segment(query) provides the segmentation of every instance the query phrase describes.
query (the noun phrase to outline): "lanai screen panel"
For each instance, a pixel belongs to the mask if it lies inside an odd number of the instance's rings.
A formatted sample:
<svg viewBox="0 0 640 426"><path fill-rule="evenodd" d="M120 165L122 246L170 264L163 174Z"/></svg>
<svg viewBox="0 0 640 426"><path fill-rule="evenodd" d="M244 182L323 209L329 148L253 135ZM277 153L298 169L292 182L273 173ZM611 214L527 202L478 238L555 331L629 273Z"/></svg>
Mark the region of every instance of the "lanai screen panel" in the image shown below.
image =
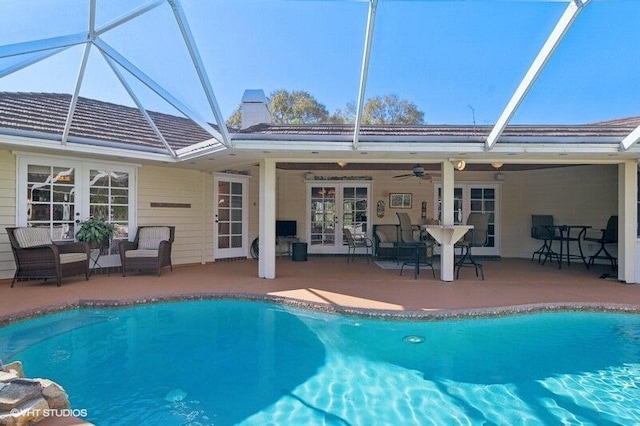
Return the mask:
<svg viewBox="0 0 640 426"><path fill-rule="evenodd" d="M640 67L640 28L637 24L637 18L640 14L640 2L629 0L610 1L594 0L584 7L538 78L511 121L515 124L588 124L640 115L640 84L638 79Z"/></svg>
<svg viewBox="0 0 640 426"><path fill-rule="evenodd" d="M582 123L638 115L637 101L640 89L637 82L639 29L634 20L640 10L640 2L632 0L500 1L407 1L385 0L374 1L192 0L188 1L136 0L9 0L0 2L0 92L51 93L68 96L71 121L61 112L54 126L62 143L93 143L98 139L110 146L178 157L199 143L212 152L229 143L223 122L235 111L246 89L263 89L268 96L277 90L306 91L325 107L328 120L340 117L352 122L360 84L366 82L363 102L377 96L394 95L413 104L424 113L422 123L493 126L565 9L571 4L586 4L525 98L509 124ZM362 74L368 11L371 5L376 7L368 66ZM89 134L82 129L89 112L109 124L106 134ZM116 131L124 113L127 123L140 134L133 138ZM73 102L74 96L98 103Z"/></svg>
<svg viewBox="0 0 640 426"><path fill-rule="evenodd" d="M360 1L287 1L275 0L255 1L241 0L237 1L202 0L183 3L195 37L199 42L203 59L217 93L224 116L229 117L238 106L246 89L262 89L268 97L275 91L306 91L325 107L328 114L344 108L348 102L354 102L357 97L367 9L367 3Z"/></svg>
<svg viewBox="0 0 640 426"><path fill-rule="evenodd" d="M415 104L424 114L424 124L492 125L496 121L530 64L566 6L563 2L483 1L470 2L456 1L387 1L379 4L376 22L376 31L371 53L371 64L366 98L392 93Z"/></svg>

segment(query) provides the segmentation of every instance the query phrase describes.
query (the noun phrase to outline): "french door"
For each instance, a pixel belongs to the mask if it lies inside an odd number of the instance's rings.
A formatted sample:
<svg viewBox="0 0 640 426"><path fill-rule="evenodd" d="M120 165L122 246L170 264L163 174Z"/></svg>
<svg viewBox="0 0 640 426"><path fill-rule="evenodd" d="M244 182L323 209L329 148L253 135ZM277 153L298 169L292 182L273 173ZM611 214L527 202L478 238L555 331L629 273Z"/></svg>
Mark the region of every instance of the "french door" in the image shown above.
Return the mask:
<svg viewBox="0 0 640 426"><path fill-rule="evenodd" d="M488 241L487 246L474 248L473 251L479 255L496 256L500 255L499 238L500 234L499 223L499 195L500 185L492 184L466 184L462 185L455 185L454 190L454 224L464 224L470 212L489 213ZM437 207L437 216L440 221L442 218L442 187L437 185L435 193L436 197L435 204Z"/></svg>
<svg viewBox="0 0 640 426"><path fill-rule="evenodd" d="M246 190L248 182L248 177L217 174L214 179L214 259L218 259L248 256L248 219Z"/></svg>
<svg viewBox="0 0 640 426"><path fill-rule="evenodd" d="M102 218L116 226L116 233L109 246L101 249L100 262L101 267L120 265L118 246L120 240L128 239L130 228L135 227L135 168L111 163L91 162L55 157L31 156L18 156L18 181L16 219L17 226L43 227L48 229L52 240L58 242L73 241L80 223L89 217Z"/></svg>
<svg viewBox="0 0 640 426"><path fill-rule="evenodd" d="M309 253L345 253L349 250L343 238L343 228L349 228L354 236L371 237L371 227L369 221L371 216L370 207L370 196L371 190L370 183L350 182L326 182L307 182L307 237Z"/></svg>

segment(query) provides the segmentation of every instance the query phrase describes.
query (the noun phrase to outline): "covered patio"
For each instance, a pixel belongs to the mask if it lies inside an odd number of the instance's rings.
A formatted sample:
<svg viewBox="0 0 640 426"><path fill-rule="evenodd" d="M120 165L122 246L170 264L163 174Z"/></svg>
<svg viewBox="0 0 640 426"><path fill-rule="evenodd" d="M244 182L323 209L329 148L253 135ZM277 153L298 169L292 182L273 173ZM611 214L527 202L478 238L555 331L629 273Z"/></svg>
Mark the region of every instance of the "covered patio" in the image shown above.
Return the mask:
<svg viewBox="0 0 640 426"><path fill-rule="evenodd" d="M527 259L537 243L529 238L532 214L552 214L563 224L583 224L598 229L614 214L621 218L616 249L619 281L638 283L637 190L640 131L634 89L624 70L632 68L628 43L635 25L626 25L633 3L622 6L604 1L569 0L558 2L480 2L472 7L456 2L294 2L283 14L278 3L240 5L241 24L212 34L209 23L237 22L222 18L235 15L225 2L197 4L168 0L118 6L106 1L88 1L74 10L64 7L64 19L50 26L47 11L34 3L3 9L20 25L19 32L7 24L0 47L0 111L0 164L6 172L1 194L7 201L0 220L4 226L47 226L57 241L74 240L77 225L91 216L101 216L118 227L117 239L131 238L140 224L176 225L175 265L186 265L249 257L250 243L259 236L261 256L255 274L261 278L278 279L275 226L278 220L296 220L299 240L309 243L309 254L338 255L347 251L340 232L347 227L362 229L372 239L374 226L396 223L392 194L411 197L404 208L414 221L436 218L445 226L461 225L472 211L491 215L492 234L482 254ZM342 121L286 122L272 115L263 89L295 85L320 93L332 91L334 82L339 95L333 105L350 104L354 113ZM365 119L366 99L388 90L423 100L427 120L369 122ZM298 40L324 40L329 32L346 43L335 43L331 53L315 56L324 42L299 55L285 47L286 56L249 64L242 61L256 48L270 51L269 46L298 47ZM273 42L260 39L261 30L238 34L239 28L261 28L265 13L275 13L270 23L282 31ZM10 277L15 269L8 245L0 234L0 278ZM103 252L104 265L118 267L116 242ZM596 46L583 43L594 32L610 35L606 43ZM230 125L224 119L232 111L241 115L241 124ZM247 36L251 50L236 48L240 36ZM275 83L266 78L271 63L277 63ZM601 89L603 82L616 85L594 95L584 88ZM401 36L407 46L388 42ZM598 61L604 51L610 56L606 64ZM584 70L567 79L567 70ZM157 58L172 57L171 67ZM614 32L603 23L616 22ZM593 243L587 256L598 249Z"/></svg>

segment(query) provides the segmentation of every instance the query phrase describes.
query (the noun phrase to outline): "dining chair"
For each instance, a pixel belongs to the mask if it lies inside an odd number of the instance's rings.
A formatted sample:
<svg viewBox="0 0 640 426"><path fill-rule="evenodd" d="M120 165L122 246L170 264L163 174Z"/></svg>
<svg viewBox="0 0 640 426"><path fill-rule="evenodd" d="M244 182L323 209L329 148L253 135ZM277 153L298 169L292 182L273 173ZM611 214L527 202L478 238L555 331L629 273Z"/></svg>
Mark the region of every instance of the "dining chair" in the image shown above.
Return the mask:
<svg viewBox="0 0 640 426"><path fill-rule="evenodd" d="M402 263L400 270L400 276L405 266L412 266L414 269L414 278L418 277L421 260L423 265L431 267L433 276L435 279L435 271L432 263L432 259L429 255L428 246L432 243L415 237L416 228L411 223L410 216L406 213L396 212L399 221L398 234L397 254L398 260L403 249L408 249L412 252L413 256ZM424 251L424 257L422 255Z"/></svg>
<svg viewBox="0 0 640 426"><path fill-rule="evenodd" d="M600 244L600 248L594 255L590 256L588 261L589 267L593 266L596 259L604 259L609 261L613 270L617 269L617 257L613 256L606 248L606 245L618 243L618 215L611 215L607 222L606 228L600 230L602 234L599 237L589 236L584 237L584 241L588 241L598 243Z"/></svg>
<svg viewBox="0 0 640 426"><path fill-rule="evenodd" d="M369 259L373 254L373 244L372 240L366 237L362 236L354 237L350 229L346 228L343 228L343 235L347 244L348 248L347 259L347 263L354 260L357 248L364 248L366 252L366 257L367 263L369 263Z"/></svg>
<svg viewBox="0 0 640 426"><path fill-rule="evenodd" d="M542 241L542 245L537 250L532 253L531 261L533 261L536 255L538 256L538 263L543 262L543 256L545 263L548 257L558 256L551 250L551 243L554 239L555 236L554 219L553 215L539 215L531 215L531 238Z"/></svg>
<svg viewBox="0 0 640 426"><path fill-rule="evenodd" d="M456 279L458 279L461 267L471 267L475 268L476 277L480 276L483 281L484 279L483 264L476 261L472 253L472 248L486 246L488 242L488 229L490 214L486 213L473 212L468 215L466 224L473 226L455 246L461 249L460 257L456 265Z"/></svg>

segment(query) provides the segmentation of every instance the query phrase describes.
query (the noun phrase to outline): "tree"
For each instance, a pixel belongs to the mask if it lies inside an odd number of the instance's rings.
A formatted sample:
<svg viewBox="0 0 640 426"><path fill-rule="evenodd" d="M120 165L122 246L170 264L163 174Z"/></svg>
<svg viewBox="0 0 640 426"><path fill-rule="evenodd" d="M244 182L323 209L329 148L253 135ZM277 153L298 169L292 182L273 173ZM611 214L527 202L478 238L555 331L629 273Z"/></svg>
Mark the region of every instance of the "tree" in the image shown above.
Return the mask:
<svg viewBox="0 0 640 426"><path fill-rule="evenodd" d="M272 92L269 98L269 107L272 117L273 123L280 124L314 124L328 122L329 114L325 106L317 101L312 95L305 91L294 91L290 92L282 89Z"/></svg>
<svg viewBox="0 0 640 426"><path fill-rule="evenodd" d="M228 128L236 129L240 129L241 127L242 114L241 113L241 105L238 105L233 112L226 121L226 124Z"/></svg>
<svg viewBox="0 0 640 426"><path fill-rule="evenodd" d="M272 123L279 124L313 124L329 122L329 114L325 106L317 101L312 95L305 91L289 91L282 89L272 92L268 99L268 107L272 117ZM240 104L226 121L227 126L231 128L241 128L241 106Z"/></svg>
<svg viewBox="0 0 640 426"><path fill-rule="evenodd" d="M271 93L269 100L269 107L272 117L272 122L278 124L312 124L325 123L342 124L353 123L355 119L356 109L355 103L351 102L347 103L344 110L338 109L330 115L324 105L320 103L306 91L289 91L281 89ZM383 96L378 96L368 99L364 105L362 115L362 124L424 124L424 113L412 102L400 99L394 94L388 94ZM227 121L227 127L240 128L241 122L241 108L239 105Z"/></svg>
<svg viewBox="0 0 640 426"><path fill-rule="evenodd" d="M414 103L409 101L400 99L396 94L388 94L383 96L376 96L367 100L363 106L362 117L362 124L384 125L385 124L424 124L424 113L418 109ZM351 116L351 122L355 117L355 104L349 102L346 109Z"/></svg>
<svg viewBox="0 0 640 426"><path fill-rule="evenodd" d="M385 124L424 124L424 113L418 109L414 103L406 100L399 99L397 95L393 94L387 94L387 95L370 98L364 103L362 114L362 124L384 125ZM329 120L331 123L340 124L352 123L355 121L356 109L355 103L349 101L344 110L338 109L331 116Z"/></svg>

